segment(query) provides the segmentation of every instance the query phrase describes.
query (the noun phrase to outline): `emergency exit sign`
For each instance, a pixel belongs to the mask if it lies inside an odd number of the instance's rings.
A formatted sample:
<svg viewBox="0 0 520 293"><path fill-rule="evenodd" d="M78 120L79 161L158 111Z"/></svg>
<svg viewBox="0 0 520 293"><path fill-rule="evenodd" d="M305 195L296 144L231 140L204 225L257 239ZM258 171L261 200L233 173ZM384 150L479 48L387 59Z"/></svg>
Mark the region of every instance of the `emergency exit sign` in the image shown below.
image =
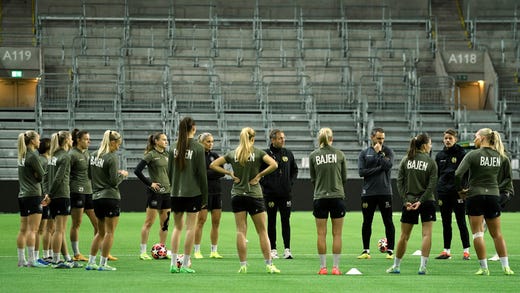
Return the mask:
<svg viewBox="0 0 520 293"><path fill-rule="evenodd" d="M460 75L456 75L455 78L457 80L466 81L468 80L468 76L463 74L458 74Z"/></svg>
<svg viewBox="0 0 520 293"><path fill-rule="evenodd" d="M11 77L14 78L21 78L23 74L22 75L22 71L17 71L13 70L12 72L11 70Z"/></svg>

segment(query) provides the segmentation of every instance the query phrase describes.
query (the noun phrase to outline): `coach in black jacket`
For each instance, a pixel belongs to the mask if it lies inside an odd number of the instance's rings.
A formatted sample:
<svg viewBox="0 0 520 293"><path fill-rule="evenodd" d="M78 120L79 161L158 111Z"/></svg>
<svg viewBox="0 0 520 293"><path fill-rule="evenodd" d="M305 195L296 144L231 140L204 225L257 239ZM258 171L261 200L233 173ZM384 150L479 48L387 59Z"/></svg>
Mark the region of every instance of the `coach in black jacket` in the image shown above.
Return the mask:
<svg viewBox="0 0 520 293"><path fill-rule="evenodd" d="M465 218L465 201L459 197L455 184L455 171L458 167L466 154L465 150L457 143L457 132L453 129L447 129L443 135L443 141L444 147L436 156L435 160L438 167L438 179L436 191L438 198L438 203L441 215L443 228L443 237L444 249L436 259L451 259L452 223L452 213L455 213L456 222L459 229L461 242L463 247L463 253L462 260L470 260L469 251L470 246L469 233Z"/></svg>
<svg viewBox="0 0 520 293"><path fill-rule="evenodd" d="M298 168L293 156L292 152L284 147L285 143L285 133L278 129L273 129L270 133L271 146L265 150L267 154L271 156L278 164L278 169L270 174L262 178L260 182L262 186L266 207L268 219L268 234L271 246L271 254L272 258L278 258L276 246L276 218L277 210L280 210L282 233L285 248L283 257L289 260L293 258L290 248L290 218L292 203L292 197L291 190L298 173Z"/></svg>

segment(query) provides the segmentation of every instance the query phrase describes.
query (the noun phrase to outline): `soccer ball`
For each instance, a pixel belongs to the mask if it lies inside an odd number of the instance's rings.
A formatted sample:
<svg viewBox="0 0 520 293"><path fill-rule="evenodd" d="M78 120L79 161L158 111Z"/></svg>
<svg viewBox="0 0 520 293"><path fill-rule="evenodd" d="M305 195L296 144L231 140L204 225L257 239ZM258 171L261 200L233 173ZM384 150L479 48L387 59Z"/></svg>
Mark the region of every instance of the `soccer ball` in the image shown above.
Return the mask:
<svg viewBox="0 0 520 293"><path fill-rule="evenodd" d="M386 253L388 249L388 243L386 238L381 238L378 242L378 248L381 253Z"/></svg>
<svg viewBox="0 0 520 293"><path fill-rule="evenodd" d="M160 243L158 243L153 245L151 250L151 254L154 259L165 259L167 256L167 250L164 244Z"/></svg>
<svg viewBox="0 0 520 293"><path fill-rule="evenodd" d="M180 268L183 264L184 254L178 254L177 257L177 267ZM187 267L191 267L192 263L191 262L191 258L187 266Z"/></svg>

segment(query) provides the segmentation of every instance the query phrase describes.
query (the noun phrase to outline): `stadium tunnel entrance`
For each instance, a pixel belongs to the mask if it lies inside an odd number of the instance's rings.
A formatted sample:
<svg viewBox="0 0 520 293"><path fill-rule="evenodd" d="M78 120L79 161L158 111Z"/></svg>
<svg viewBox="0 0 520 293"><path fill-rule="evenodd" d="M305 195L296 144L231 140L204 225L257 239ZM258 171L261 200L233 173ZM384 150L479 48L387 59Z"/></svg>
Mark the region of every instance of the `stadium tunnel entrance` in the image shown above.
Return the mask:
<svg viewBox="0 0 520 293"><path fill-rule="evenodd" d="M457 81L456 84L455 101L460 101L460 105L464 105L466 110L485 110L488 103L485 95L484 94L484 81L479 80L477 81Z"/></svg>
<svg viewBox="0 0 520 293"><path fill-rule="evenodd" d="M38 78L0 78L0 108L34 108L36 103L36 97L38 81Z"/></svg>

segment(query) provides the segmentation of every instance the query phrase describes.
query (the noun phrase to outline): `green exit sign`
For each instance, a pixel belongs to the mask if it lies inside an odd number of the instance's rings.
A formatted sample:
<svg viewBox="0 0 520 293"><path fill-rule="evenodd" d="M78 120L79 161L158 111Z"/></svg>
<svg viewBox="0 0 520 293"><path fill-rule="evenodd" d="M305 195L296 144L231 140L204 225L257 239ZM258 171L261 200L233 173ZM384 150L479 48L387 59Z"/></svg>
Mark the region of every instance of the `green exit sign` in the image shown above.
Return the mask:
<svg viewBox="0 0 520 293"><path fill-rule="evenodd" d="M468 78L468 76L466 75L460 74L455 76L456 80L466 81Z"/></svg>
<svg viewBox="0 0 520 293"><path fill-rule="evenodd" d="M12 72L11 70L11 77L14 78L21 78L22 76L22 71L13 70Z"/></svg>

